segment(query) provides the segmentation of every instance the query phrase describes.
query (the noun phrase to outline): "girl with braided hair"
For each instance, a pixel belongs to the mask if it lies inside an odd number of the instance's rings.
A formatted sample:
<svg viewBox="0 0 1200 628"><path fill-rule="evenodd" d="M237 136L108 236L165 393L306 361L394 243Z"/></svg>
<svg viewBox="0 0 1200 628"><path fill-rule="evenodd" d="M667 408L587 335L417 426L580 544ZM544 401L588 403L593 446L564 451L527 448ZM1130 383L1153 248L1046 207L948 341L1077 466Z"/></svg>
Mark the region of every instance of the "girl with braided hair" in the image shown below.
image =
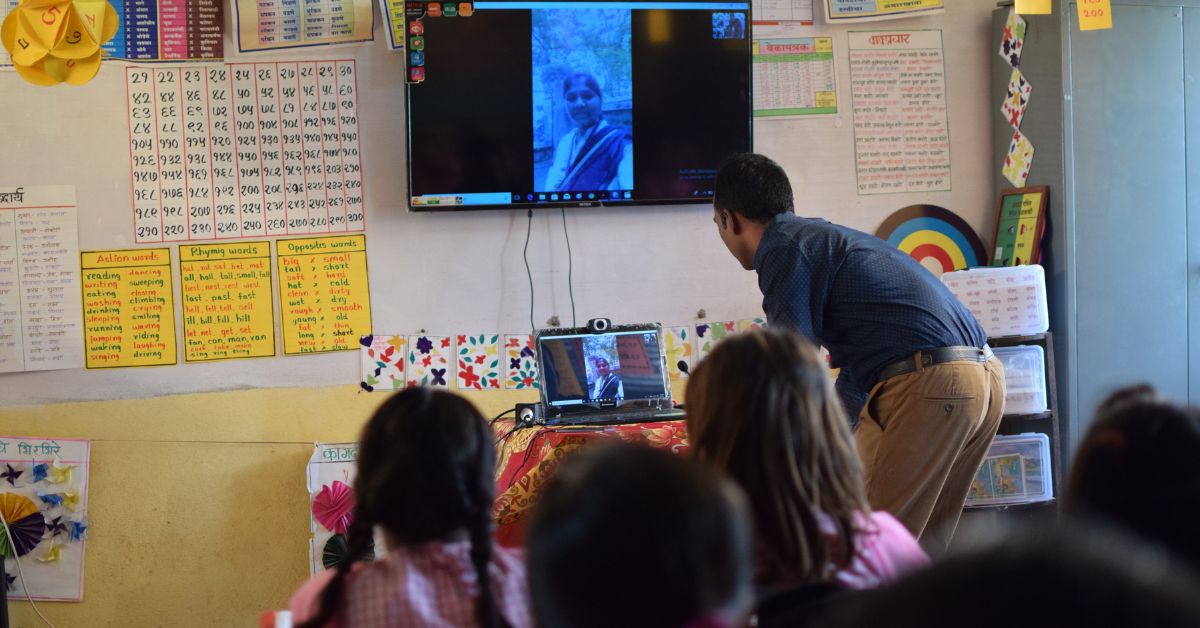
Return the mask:
<svg viewBox="0 0 1200 628"><path fill-rule="evenodd" d="M485 420L468 401L451 393L425 388L412 388L397 393L384 402L364 428L359 445L358 474L355 483L355 518L348 532L349 556L369 555L374 530L378 527L388 552L375 562L347 562L312 578L293 595L290 604L297 625L306 628L358 628L399 626L518 627L531 625L524 563L518 552L491 545L494 457L491 433Z"/></svg>

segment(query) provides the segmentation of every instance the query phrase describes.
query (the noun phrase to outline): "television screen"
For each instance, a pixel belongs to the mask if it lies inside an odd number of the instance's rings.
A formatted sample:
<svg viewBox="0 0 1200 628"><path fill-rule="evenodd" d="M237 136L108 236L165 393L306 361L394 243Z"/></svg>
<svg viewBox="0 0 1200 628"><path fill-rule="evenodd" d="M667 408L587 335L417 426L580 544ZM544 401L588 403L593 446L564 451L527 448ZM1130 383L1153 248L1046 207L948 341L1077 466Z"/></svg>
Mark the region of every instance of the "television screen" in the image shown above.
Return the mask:
<svg viewBox="0 0 1200 628"><path fill-rule="evenodd" d="M752 148L750 19L748 2L660 1L649 2L508 0L429 4L440 8L409 22L407 109L410 206L415 210L683 203L703 202L711 197L716 168L729 153L748 151ZM465 10L440 10L444 5Z"/></svg>

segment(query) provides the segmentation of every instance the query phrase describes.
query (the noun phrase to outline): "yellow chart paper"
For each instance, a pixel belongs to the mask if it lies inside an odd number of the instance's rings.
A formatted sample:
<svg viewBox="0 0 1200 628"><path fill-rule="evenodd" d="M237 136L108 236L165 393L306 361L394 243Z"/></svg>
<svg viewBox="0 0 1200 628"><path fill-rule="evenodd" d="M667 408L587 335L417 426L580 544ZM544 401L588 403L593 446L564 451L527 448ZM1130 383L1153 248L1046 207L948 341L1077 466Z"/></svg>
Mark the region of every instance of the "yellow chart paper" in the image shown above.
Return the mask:
<svg viewBox="0 0 1200 628"><path fill-rule="evenodd" d="M171 260L169 248L87 252L81 253L85 357L86 369L176 364L176 348Z"/></svg>
<svg viewBox="0 0 1200 628"><path fill-rule="evenodd" d="M185 245L179 247L184 341L184 358L187 362L271 356L275 356L275 344L270 243L264 241L231 244Z"/></svg>
<svg viewBox="0 0 1200 628"><path fill-rule="evenodd" d="M276 241L283 349L287 355L357 349L359 336L372 333L365 242L364 235L349 236L280 240Z"/></svg>
<svg viewBox="0 0 1200 628"><path fill-rule="evenodd" d="M1110 0L1078 0L1077 4L1081 31L1108 29L1112 29L1112 10Z"/></svg>
<svg viewBox="0 0 1200 628"><path fill-rule="evenodd" d="M1018 14L1052 14L1052 0L1015 0L1015 12Z"/></svg>

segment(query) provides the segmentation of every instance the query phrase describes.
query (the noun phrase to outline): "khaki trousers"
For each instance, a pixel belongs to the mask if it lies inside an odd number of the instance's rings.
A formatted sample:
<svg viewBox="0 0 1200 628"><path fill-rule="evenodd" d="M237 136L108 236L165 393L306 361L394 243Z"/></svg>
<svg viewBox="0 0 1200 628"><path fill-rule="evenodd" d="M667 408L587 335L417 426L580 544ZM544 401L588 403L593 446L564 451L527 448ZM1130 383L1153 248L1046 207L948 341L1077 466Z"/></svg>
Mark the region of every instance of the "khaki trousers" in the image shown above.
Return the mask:
<svg viewBox="0 0 1200 628"><path fill-rule="evenodd" d="M861 413L855 436L864 467L868 501L873 509L887 511L903 523L932 555L944 552L954 534L972 481L991 444L1003 414L1005 379L1002 363L995 357L986 362L954 361L924 367L914 355L917 371L889 378L874 387Z"/></svg>

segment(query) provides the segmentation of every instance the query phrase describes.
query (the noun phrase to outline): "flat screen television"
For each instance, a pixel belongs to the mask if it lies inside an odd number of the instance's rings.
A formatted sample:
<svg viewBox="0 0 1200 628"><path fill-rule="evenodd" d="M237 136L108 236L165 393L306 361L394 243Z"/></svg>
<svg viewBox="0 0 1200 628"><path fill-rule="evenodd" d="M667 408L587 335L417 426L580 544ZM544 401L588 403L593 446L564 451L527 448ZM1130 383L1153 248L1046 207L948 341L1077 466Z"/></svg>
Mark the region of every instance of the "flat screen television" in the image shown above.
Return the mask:
<svg viewBox="0 0 1200 628"><path fill-rule="evenodd" d="M428 210L696 203L711 199L716 168L727 155L752 149L750 2L706 1L584 1L506 0L428 4L437 8L414 20L409 1L407 84L408 191L411 209Z"/></svg>

